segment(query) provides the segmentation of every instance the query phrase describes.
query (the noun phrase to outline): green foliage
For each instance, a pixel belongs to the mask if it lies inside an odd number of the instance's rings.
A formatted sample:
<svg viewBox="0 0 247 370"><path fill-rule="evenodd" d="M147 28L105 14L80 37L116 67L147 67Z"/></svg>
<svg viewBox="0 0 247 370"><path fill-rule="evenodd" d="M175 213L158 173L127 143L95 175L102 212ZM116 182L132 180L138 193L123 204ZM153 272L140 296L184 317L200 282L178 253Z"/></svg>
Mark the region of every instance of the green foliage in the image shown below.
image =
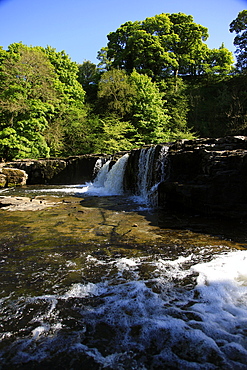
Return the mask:
<svg viewBox="0 0 247 370"><path fill-rule="evenodd" d="M247 78L245 74L241 75L226 76L223 78L208 78L204 81L200 81L196 84L190 84L189 90L190 110L188 116L189 125L197 132L199 136L206 137L218 137L228 135L247 135Z"/></svg>
<svg viewBox="0 0 247 370"><path fill-rule="evenodd" d="M218 74L221 75L225 75L230 73L234 70L233 66L233 62L234 62L232 53L226 48L225 49L224 44L223 43L219 49L208 49L206 59L206 61L203 67L203 71L208 75Z"/></svg>
<svg viewBox="0 0 247 370"><path fill-rule="evenodd" d="M134 70L131 74L129 79L131 86L135 87L136 92L132 102L132 122L137 132L135 136L135 142L138 143L150 144L165 141L170 137L170 130L168 125L169 121L169 118L164 107L164 102L161 97L163 97L155 83L146 75L140 74Z"/></svg>
<svg viewBox="0 0 247 370"><path fill-rule="evenodd" d="M82 86L86 94L85 98L87 102L92 103L94 102L97 97L98 83L100 79L100 72L96 65L87 60L82 63L84 64L78 65L78 81Z"/></svg>
<svg viewBox="0 0 247 370"><path fill-rule="evenodd" d="M139 74L136 70L129 75L123 70L112 69L103 74L99 83L99 104L101 112L119 117L124 122L131 122L132 126L128 131L128 137L133 143L140 144L156 143L166 139L169 135L169 130L167 126L168 121L168 117L165 113L164 106L164 102L162 99L162 95L154 82L147 75Z"/></svg>
<svg viewBox="0 0 247 370"><path fill-rule="evenodd" d="M99 122L101 126L100 137L96 138L95 136L94 145L94 152L106 153L110 154L116 152L124 150L128 150L132 149L133 145L130 138L129 140L128 136L131 136L129 132L135 131L131 123L120 120L119 118L113 115L114 116L109 116L104 119L100 119Z"/></svg>
<svg viewBox="0 0 247 370"><path fill-rule="evenodd" d="M240 11L236 19L231 22L230 27L230 32L234 32L237 34L234 39L234 45L236 46L237 66L238 67L240 71L245 72L247 71L247 10Z"/></svg>
<svg viewBox="0 0 247 370"><path fill-rule="evenodd" d="M49 149L43 137L43 133L47 126L46 114L50 109L51 105L56 101L56 91L54 86L55 74L52 66L39 47L30 48L21 44L11 44L9 50L2 53L0 69L0 79L1 83L0 92L0 103L1 107L0 122L0 127L2 135L0 142L0 149L1 155L7 159L27 157L27 153L30 157L49 156ZM14 130L11 135L4 135L9 129Z"/></svg>
<svg viewBox="0 0 247 370"><path fill-rule="evenodd" d="M169 118L169 125L170 135L169 140L186 139L192 139L196 136L188 129L187 124L189 108L189 102L187 89L187 85L182 78L178 77L169 77L159 83L159 88L162 92L166 100L166 104L165 104Z"/></svg>
<svg viewBox="0 0 247 370"><path fill-rule="evenodd" d="M85 92L82 86L78 80L79 69L77 64L71 61L70 57L63 51L57 52L55 48L47 47L44 51L54 68L57 78L55 86L59 97L57 104L54 105L54 110L50 118L49 125L45 133L45 136L51 150L51 154L55 156L75 155L87 152L87 146L85 143L85 138L87 130L85 127L85 119L86 111L84 102L85 96Z"/></svg>
<svg viewBox="0 0 247 370"><path fill-rule="evenodd" d="M102 111L106 114L114 114L120 117L125 117L130 110L132 103L132 98L135 94L135 87L129 83L129 78L126 72L122 70L113 69L102 74L99 84L98 88L99 106L100 111Z"/></svg>
<svg viewBox="0 0 247 370"><path fill-rule="evenodd" d="M5 159L21 158L29 156L33 158L42 157L67 153L69 147L72 153L77 152L79 146L76 140L75 126L81 127L81 117L85 118L84 104L85 91L77 80L78 66L63 52L57 52L53 48L29 47L17 42L9 46L8 51L0 50L0 104L1 108L0 115L0 128L4 133L6 128L10 128L14 130L13 138L4 136L0 141L0 151ZM65 141L69 139L70 145Z"/></svg>
<svg viewBox="0 0 247 370"><path fill-rule="evenodd" d="M229 71L233 62L229 51L223 47L217 53L217 49L211 51L204 42L208 37L208 32L207 28L195 23L192 16L181 13L175 14L163 14L148 18L143 21L127 22L119 27L116 31L109 34L107 48L104 49L104 56L101 60L107 61L107 67L124 69L129 73L136 69L137 72L146 74L156 80L163 78L172 74L175 76L180 75L198 75L202 73L219 73L222 71Z"/></svg>

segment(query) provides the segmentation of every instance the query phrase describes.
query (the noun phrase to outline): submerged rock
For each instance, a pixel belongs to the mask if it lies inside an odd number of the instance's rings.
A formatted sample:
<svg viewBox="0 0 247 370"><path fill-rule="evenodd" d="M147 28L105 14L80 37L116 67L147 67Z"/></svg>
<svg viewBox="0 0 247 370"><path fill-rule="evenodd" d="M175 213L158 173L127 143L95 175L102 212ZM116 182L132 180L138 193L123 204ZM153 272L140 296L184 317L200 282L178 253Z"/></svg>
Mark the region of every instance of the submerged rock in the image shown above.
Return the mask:
<svg viewBox="0 0 247 370"><path fill-rule="evenodd" d="M2 209L10 211L34 211L41 210L45 208L54 206L59 202L57 201L55 202L51 201L38 197L33 198L25 197L0 196L0 209Z"/></svg>

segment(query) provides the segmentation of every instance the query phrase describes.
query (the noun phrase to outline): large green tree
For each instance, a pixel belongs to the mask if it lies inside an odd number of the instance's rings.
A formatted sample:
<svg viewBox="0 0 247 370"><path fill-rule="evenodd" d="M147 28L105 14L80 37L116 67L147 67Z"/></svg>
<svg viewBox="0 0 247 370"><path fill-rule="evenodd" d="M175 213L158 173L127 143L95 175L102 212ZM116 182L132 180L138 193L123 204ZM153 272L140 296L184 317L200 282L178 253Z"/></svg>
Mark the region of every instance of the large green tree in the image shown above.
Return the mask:
<svg viewBox="0 0 247 370"><path fill-rule="evenodd" d="M47 117L52 113L54 105L57 99L57 92L55 86L56 77L53 67L40 48L36 47L31 48L20 44L12 44L7 51L1 50L0 79L0 155L7 159L14 157L36 157L49 155L49 148L44 138L44 133L48 125Z"/></svg>
<svg viewBox="0 0 247 370"><path fill-rule="evenodd" d="M240 11L236 19L231 22L230 27L230 32L235 32L236 34L235 38L234 39L234 44L236 47L237 66L241 72L246 72L247 70L247 10Z"/></svg>
<svg viewBox="0 0 247 370"><path fill-rule="evenodd" d="M91 103L92 102L96 99L97 95L98 82L99 82L101 74L99 68L97 68L96 64L92 63L88 59L81 64L78 65L78 80L79 82L82 86L86 93L86 100Z"/></svg>
<svg viewBox="0 0 247 370"><path fill-rule="evenodd" d="M56 84L56 89L59 95L59 99L57 103L54 107L54 112L50 119L48 128L45 133L45 136L51 150L51 155L74 155L84 153L88 151L88 126L86 120L86 111L84 102L85 96L85 92L81 84L78 80L79 69L77 63L73 62L67 54L63 51L59 52L55 49L51 47L48 47L43 50L53 67L57 77Z"/></svg>
<svg viewBox="0 0 247 370"><path fill-rule="evenodd" d="M216 63L218 68L216 72L219 73L220 68L229 70L233 61L229 56L229 52L226 48L221 48L218 54L210 50L205 43L208 37L208 32L207 28L195 23L192 16L181 13L173 14L164 13L153 17L147 18L143 21L127 22L119 27L116 31L108 34L108 40L107 49L104 49L104 53L99 54L99 58L106 60L106 51L108 62L106 67L120 68L125 70L129 73L136 69L137 72L146 74L156 80L172 74L176 76L181 75L197 75L215 70Z"/></svg>
<svg viewBox="0 0 247 370"><path fill-rule="evenodd" d="M76 63L72 62L66 52L57 52L54 48L29 47L19 43L9 45L8 50L0 49L0 156L6 159L29 157L33 158L46 157L50 155L77 154L87 151L87 140L85 141L87 134L86 114L84 103L85 92L78 80L78 67Z"/></svg>

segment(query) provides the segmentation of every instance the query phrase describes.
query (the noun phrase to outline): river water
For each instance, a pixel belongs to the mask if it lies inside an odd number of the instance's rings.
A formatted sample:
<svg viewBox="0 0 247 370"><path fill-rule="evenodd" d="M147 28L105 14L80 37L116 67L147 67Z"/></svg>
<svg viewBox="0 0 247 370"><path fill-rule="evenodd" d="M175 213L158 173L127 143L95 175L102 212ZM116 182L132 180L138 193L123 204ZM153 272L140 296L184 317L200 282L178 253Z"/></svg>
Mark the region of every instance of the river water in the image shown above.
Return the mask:
<svg viewBox="0 0 247 370"><path fill-rule="evenodd" d="M247 241L246 222L221 220L214 218L204 218L197 215L182 215L151 208L136 197L126 197L116 179L122 179L117 172L114 181L99 176L94 184L52 187L27 187L5 190L0 195L25 196L51 200L57 203L52 207L37 211L12 211L0 210L1 218L0 250L1 296L0 369L201 369L247 369Z"/></svg>

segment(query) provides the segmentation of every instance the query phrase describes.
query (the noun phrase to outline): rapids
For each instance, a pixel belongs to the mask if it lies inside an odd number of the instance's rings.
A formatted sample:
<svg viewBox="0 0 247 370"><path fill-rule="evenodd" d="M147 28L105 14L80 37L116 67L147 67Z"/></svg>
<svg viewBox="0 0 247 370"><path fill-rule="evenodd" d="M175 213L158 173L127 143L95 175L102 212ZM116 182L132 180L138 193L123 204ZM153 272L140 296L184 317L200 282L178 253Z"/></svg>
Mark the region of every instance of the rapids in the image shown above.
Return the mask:
<svg viewBox="0 0 247 370"><path fill-rule="evenodd" d="M217 369L247 369L247 234L245 221L237 222L190 215L172 214L159 209L150 208L155 202L149 193L155 194L156 184L150 181L145 163L153 161L152 153L145 150L140 161L141 175L138 193L135 197L124 195L123 174L129 155L124 156L109 170L109 161L103 165L93 183L69 186L26 187L4 190L5 195L37 197L41 199L51 199L56 202L54 207L38 211L1 211L0 258L0 302L1 306L0 357L0 369ZM165 148L158 161L164 177Z"/></svg>

